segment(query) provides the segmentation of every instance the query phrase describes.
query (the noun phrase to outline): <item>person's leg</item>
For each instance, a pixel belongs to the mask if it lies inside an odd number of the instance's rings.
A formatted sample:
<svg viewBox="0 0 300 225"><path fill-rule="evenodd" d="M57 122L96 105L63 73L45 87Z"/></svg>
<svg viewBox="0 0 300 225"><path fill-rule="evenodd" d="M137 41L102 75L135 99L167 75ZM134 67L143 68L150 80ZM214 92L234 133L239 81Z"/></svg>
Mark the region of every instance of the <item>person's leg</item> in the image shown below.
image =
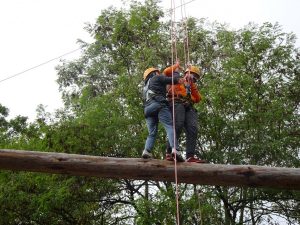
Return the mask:
<svg viewBox="0 0 300 225"><path fill-rule="evenodd" d="M175 123L176 137L178 143L179 139L179 138L181 134L184 127L185 115L185 109L183 105L183 104L176 103L174 106L175 119ZM172 150L172 148L169 143L168 141L167 144L167 154L171 154ZM173 118L172 114L173 112L172 107L170 109L172 119Z"/></svg>
<svg viewBox="0 0 300 225"><path fill-rule="evenodd" d="M192 108L188 110L187 109L186 114L185 128L186 134L186 156L187 162L196 163L207 163L207 161L202 159L200 159L194 156L195 154L196 143L197 139L198 131L198 118L197 111L194 109Z"/></svg>
<svg viewBox="0 0 300 225"><path fill-rule="evenodd" d="M166 107L164 107L159 111L158 116L159 120L162 124L167 134L168 141L171 148L177 147L177 142L176 140L175 143L176 146L174 146L174 138L173 127L171 114L168 108Z"/></svg>
<svg viewBox="0 0 300 225"><path fill-rule="evenodd" d="M152 156L151 152L153 148L155 143L156 137L158 130L158 112L161 106L160 103L153 100L145 106L144 110L144 114L146 118L146 120L148 131L148 136L146 140L144 151L143 150L142 157L145 158L152 158Z"/></svg>
<svg viewBox="0 0 300 225"><path fill-rule="evenodd" d="M159 110L161 106L161 104L160 103L153 100L151 101L149 101L151 102L147 104L144 109L144 114L146 118L149 117L157 116Z"/></svg>
<svg viewBox="0 0 300 225"><path fill-rule="evenodd" d="M185 125L184 125L186 133L186 158L193 157L195 154L196 143L198 132L198 118L197 113L195 109L191 108L186 111Z"/></svg>
<svg viewBox="0 0 300 225"><path fill-rule="evenodd" d="M143 158L149 158L151 157L151 152L153 148L155 143L156 137L158 130L158 119L155 115L154 117L148 117L146 118L146 122L148 130L148 135L145 144L145 146L143 154ZM150 152L149 157L147 156L147 151L149 154Z"/></svg>
<svg viewBox="0 0 300 225"><path fill-rule="evenodd" d="M167 107L165 107L160 110L158 115L159 119L159 120L163 125L166 131L170 147L171 147L172 151L171 150L172 155L175 155L176 152L176 160L180 162L184 161L184 160L181 155L177 153L176 149L178 149L178 144L177 139L174 139L174 132L172 118L171 113Z"/></svg>

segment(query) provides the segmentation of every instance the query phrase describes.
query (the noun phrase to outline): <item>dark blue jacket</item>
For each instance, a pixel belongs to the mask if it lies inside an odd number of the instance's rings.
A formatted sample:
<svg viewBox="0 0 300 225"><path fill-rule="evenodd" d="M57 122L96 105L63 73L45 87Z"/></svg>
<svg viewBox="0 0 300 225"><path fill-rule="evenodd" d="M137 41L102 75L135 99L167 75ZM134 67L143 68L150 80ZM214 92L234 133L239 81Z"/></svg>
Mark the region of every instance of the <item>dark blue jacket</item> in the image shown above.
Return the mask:
<svg viewBox="0 0 300 225"><path fill-rule="evenodd" d="M162 74L158 75L154 75L147 77L149 78L145 80L145 84L147 83L150 78L149 89L155 93L155 100L159 101L163 101L166 100L166 95L167 91L166 89L166 85L171 84L172 84L172 77L168 77ZM174 75L173 80L174 84L177 84L180 78L180 77L179 73L175 72L174 71Z"/></svg>

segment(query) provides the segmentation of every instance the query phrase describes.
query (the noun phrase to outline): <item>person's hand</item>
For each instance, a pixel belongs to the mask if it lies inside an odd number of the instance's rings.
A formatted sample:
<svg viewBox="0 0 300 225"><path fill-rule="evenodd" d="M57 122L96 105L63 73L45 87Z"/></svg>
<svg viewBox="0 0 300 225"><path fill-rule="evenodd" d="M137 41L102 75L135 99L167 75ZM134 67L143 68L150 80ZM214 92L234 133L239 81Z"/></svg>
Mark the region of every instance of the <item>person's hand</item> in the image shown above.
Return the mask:
<svg viewBox="0 0 300 225"><path fill-rule="evenodd" d="M185 81L185 79L184 78L180 78L178 81L179 84L183 84Z"/></svg>
<svg viewBox="0 0 300 225"><path fill-rule="evenodd" d="M187 72L184 77L184 79L188 82L189 82L191 78L191 74L188 72Z"/></svg>
<svg viewBox="0 0 300 225"><path fill-rule="evenodd" d="M193 66L189 63L187 63L187 69L191 69L191 66Z"/></svg>
<svg viewBox="0 0 300 225"><path fill-rule="evenodd" d="M181 60L177 59L175 65L175 69L176 67L175 71L178 72L182 71L183 69L180 65L180 61Z"/></svg>
<svg viewBox="0 0 300 225"><path fill-rule="evenodd" d="M181 60L177 59L175 65L177 68L180 67L180 61Z"/></svg>

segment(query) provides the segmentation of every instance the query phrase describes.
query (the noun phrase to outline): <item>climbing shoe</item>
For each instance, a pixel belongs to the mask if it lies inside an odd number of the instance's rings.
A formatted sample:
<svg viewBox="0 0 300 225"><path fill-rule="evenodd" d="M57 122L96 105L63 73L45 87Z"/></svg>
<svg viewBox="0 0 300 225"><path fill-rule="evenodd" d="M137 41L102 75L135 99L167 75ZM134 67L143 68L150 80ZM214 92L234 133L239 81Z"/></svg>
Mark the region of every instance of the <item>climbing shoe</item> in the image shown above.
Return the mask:
<svg viewBox="0 0 300 225"><path fill-rule="evenodd" d="M168 153L166 154L166 158L164 158L168 161L174 161L173 156L172 158L172 154Z"/></svg>
<svg viewBox="0 0 300 225"><path fill-rule="evenodd" d="M147 159L148 159L152 158L152 154L147 150L145 149L142 154L142 158Z"/></svg>
<svg viewBox="0 0 300 225"><path fill-rule="evenodd" d="M186 161L186 162L195 163L207 163L207 161L202 159L200 159L196 157L192 156L194 157L189 157Z"/></svg>
<svg viewBox="0 0 300 225"><path fill-rule="evenodd" d="M177 152L175 153L176 152L172 152L172 154L171 154L173 159L177 161L178 162L185 162L185 161L181 155Z"/></svg>

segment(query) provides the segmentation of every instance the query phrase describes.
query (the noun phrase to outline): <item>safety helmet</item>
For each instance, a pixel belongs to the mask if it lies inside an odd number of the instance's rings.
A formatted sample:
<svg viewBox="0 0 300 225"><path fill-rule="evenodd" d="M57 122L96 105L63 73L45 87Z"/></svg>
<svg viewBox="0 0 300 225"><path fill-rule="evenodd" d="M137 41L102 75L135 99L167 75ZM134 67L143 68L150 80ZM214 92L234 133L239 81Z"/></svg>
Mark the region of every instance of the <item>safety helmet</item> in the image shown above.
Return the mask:
<svg viewBox="0 0 300 225"><path fill-rule="evenodd" d="M156 71L159 72L159 70L155 68L151 67L152 68L147 68L149 69L145 70L143 77L144 80L146 80L146 78L147 78L150 73L151 75L151 73Z"/></svg>
<svg viewBox="0 0 300 225"><path fill-rule="evenodd" d="M200 68L195 66L191 66L185 70L185 73L189 72L192 73L196 74L198 79L200 78L201 72Z"/></svg>

